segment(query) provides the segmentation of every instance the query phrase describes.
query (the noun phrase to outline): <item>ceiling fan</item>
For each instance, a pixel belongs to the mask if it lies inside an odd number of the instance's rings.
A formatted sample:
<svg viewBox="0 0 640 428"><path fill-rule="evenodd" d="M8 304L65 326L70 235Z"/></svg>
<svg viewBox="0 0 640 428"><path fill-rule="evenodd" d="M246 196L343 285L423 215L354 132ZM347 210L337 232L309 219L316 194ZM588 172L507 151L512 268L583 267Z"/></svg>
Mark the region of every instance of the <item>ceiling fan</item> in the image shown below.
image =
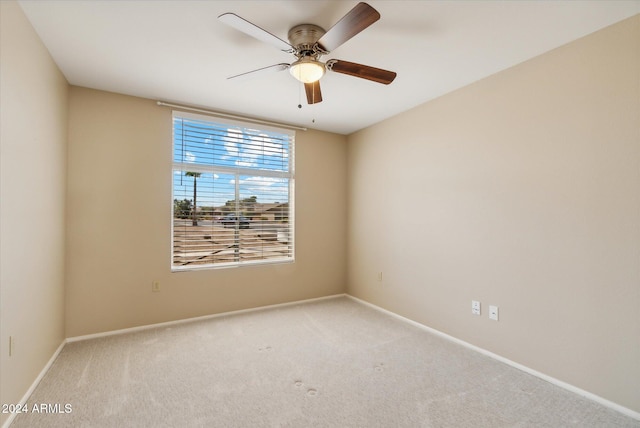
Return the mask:
<svg viewBox="0 0 640 428"><path fill-rule="evenodd" d="M395 72L355 63L336 59L331 59L323 63L319 58L331 52L378 20L381 16L375 9L366 3L360 2L332 27L327 31L315 24L302 24L294 26L289 30L287 42L250 22L233 13L226 13L217 17L220 21L257 39L270 44L285 52L293 54L296 59L292 64L282 63L266 67L229 77L229 79L251 76L264 73L282 71L288 68L293 77L304 83L308 105L322 102L322 97L319 80L327 70L360 78L384 84L389 84L397 77Z"/></svg>

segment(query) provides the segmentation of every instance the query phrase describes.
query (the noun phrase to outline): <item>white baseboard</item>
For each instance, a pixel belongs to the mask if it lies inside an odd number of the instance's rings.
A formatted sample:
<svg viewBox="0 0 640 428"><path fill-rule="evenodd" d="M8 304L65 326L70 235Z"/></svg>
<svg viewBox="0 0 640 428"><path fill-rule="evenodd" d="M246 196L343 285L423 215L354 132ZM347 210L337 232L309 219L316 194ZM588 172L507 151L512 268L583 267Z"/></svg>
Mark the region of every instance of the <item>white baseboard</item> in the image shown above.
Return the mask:
<svg viewBox="0 0 640 428"><path fill-rule="evenodd" d="M315 298L264 306L209 315L165 322L141 326L116 330L86 335L71 337L66 339L66 343L76 342L86 340L141 331L151 329L170 326L179 324L199 321L221 317L264 310L301 304L347 296L345 293Z"/></svg>
<svg viewBox="0 0 640 428"><path fill-rule="evenodd" d="M53 354L47 363L43 368L30 387L23 396L19 403L21 407L25 405L33 392L50 368L64 347L66 341L63 340L59 346ZM11 413L7 419L2 426L2 428L8 428L11 424L17 415L17 413Z"/></svg>
<svg viewBox="0 0 640 428"><path fill-rule="evenodd" d="M637 420L640 420L640 413L594 394L530 368L501 356L430 327L417 322L380 307L376 305L347 294L346 296L360 303L424 330L475 351L539 378L543 380L584 397Z"/></svg>

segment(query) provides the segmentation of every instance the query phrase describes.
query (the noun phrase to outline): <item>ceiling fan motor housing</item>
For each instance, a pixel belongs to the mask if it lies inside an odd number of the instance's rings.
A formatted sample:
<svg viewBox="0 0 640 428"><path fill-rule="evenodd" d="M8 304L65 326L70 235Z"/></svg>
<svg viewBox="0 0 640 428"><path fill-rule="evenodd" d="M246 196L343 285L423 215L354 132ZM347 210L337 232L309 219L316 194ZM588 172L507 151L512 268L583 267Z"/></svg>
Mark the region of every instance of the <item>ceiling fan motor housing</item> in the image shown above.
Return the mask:
<svg viewBox="0 0 640 428"><path fill-rule="evenodd" d="M290 29L288 35L288 39L290 43L295 49L295 55L299 58L307 56L312 56L316 58L320 55L324 54L326 52L319 51L316 43L325 33L325 29L313 24L300 24Z"/></svg>

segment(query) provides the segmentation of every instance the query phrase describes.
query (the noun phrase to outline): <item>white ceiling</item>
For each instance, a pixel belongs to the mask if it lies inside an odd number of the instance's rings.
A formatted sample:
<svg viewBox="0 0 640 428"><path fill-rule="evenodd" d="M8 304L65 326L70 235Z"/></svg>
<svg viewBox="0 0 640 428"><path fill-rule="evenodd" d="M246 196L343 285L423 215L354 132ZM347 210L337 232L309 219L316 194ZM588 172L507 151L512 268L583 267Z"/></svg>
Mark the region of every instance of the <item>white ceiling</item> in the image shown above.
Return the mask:
<svg viewBox="0 0 640 428"><path fill-rule="evenodd" d="M240 80L226 80L227 77L274 64L294 61L292 56L217 21L221 13L233 12L285 40L289 29L296 24L312 23L328 29L358 2L341 0L282 1L86 1L23 0L19 3L70 84L159 100L181 103L224 112L266 119L344 134L348 134L557 47L640 12L640 1L368 1L381 15L381 19L322 59L336 58L396 71L399 77L388 86L328 71L321 81L324 102L312 106L306 105L303 87L286 71Z"/></svg>

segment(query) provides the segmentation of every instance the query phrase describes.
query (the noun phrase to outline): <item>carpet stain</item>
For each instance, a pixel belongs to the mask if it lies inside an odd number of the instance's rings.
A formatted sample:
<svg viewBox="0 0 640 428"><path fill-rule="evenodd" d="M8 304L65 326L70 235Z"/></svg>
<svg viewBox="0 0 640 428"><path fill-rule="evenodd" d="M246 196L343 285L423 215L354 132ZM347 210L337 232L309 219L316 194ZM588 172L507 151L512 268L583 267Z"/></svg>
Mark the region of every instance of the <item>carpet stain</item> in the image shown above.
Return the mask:
<svg viewBox="0 0 640 428"><path fill-rule="evenodd" d="M307 388L306 391L306 395L312 397L314 397L318 395L318 390L315 388ZM304 389L304 384L301 380L297 380L295 381L294 382L294 386L298 389Z"/></svg>

